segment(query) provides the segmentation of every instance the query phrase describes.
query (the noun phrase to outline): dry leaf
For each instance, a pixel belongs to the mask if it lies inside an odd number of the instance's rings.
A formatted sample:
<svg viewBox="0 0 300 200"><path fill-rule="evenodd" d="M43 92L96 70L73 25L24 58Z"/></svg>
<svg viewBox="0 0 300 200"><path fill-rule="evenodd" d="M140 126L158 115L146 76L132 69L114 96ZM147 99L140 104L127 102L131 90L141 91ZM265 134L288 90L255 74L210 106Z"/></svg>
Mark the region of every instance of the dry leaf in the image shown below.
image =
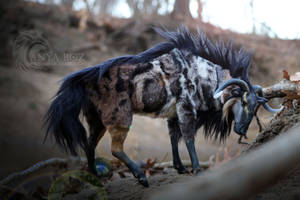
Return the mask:
<svg viewBox="0 0 300 200"><path fill-rule="evenodd" d="M151 175L150 173L150 169L153 168L157 160L158 159L154 159L153 162L151 158L148 158L146 162L145 170L145 174L147 178Z"/></svg>
<svg viewBox="0 0 300 200"><path fill-rule="evenodd" d="M283 70L283 78L287 80L290 80L290 76L286 70Z"/></svg>
<svg viewBox="0 0 300 200"><path fill-rule="evenodd" d="M146 162L146 164L145 168L148 169L152 168L155 164L157 159L154 159L153 162L151 158L148 158Z"/></svg>
<svg viewBox="0 0 300 200"><path fill-rule="evenodd" d="M221 158L222 149L221 149L214 155L210 156L209 160L210 166L210 168L214 167L218 167L226 163L239 155L240 151L240 149L237 149L232 155L231 146L229 145L223 149L223 158ZM215 161L213 164L213 160L215 157Z"/></svg>

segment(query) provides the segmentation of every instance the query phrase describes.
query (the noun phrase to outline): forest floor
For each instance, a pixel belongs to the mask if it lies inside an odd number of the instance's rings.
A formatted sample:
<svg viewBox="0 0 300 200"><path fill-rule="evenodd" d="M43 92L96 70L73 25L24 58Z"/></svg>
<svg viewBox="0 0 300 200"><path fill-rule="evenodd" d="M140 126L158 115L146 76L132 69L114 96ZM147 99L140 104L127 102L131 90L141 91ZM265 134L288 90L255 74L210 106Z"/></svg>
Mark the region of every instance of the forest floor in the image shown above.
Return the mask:
<svg viewBox="0 0 300 200"><path fill-rule="evenodd" d="M237 155L230 151L224 153L217 159L216 157L208 163L202 163L203 168L203 172L196 176L190 174L180 175L172 168L172 165L163 165L150 160L143 165L148 178L150 187L146 188L139 184L125 166L116 161L107 162L113 167L108 176L99 179L85 172L86 164L85 160L77 161L65 161L62 164L57 161L46 167L41 167L36 171L37 166L43 166L43 164L38 164L30 168L25 172L13 175L14 177L0 182L0 194L6 197L10 195L17 199L52 199L56 197L55 199L74 199L97 199L124 200L136 200L149 199L155 194L168 189L173 186L184 188L186 182L196 179L201 179L201 174L209 170L219 170L225 163L229 163L231 159L235 159L241 156L247 156L247 153L257 148L263 148L265 144L280 135L285 134L287 131L300 124L300 103L295 107L287 108L279 115L273 118L270 123L247 147L244 151ZM285 200L300 199L300 165L287 172L285 176L268 188L261 188L260 192L256 194L252 194L248 199L253 200L278 200L283 199ZM3 185L16 190L15 192L3 186ZM77 176L76 173L80 173L81 177ZM99 192L100 188L102 192Z"/></svg>
<svg viewBox="0 0 300 200"><path fill-rule="evenodd" d="M109 199L115 200L120 199L126 200L133 199L147 199L156 193L168 188L171 185L175 185L184 187L185 182L197 178L201 178L201 176L185 175L178 175L175 170L169 169L163 173L155 175L149 177L150 188L144 188L138 184L134 178L125 178L118 180L114 180L104 185L108 193ZM293 200L300 199L300 163L299 166L295 166L294 169L288 172L286 176L269 188L264 188L259 194L253 194L253 196L248 199L255 200ZM271 121L271 122L257 137L247 148L240 156L244 156L251 150L261 147L265 144L273 139L277 136L283 134L290 129L300 124L300 107L287 111ZM217 168L229 161L225 161L212 169L214 170L218 170Z"/></svg>

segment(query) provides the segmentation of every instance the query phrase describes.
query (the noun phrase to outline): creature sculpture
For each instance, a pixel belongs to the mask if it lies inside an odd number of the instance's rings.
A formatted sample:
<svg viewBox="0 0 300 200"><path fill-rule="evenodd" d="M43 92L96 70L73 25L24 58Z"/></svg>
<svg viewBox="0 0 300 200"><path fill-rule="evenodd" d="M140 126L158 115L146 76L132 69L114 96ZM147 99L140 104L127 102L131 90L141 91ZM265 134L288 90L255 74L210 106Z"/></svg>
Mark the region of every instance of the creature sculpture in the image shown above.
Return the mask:
<svg viewBox="0 0 300 200"><path fill-rule="evenodd" d="M72 154L77 155L76 149L78 145L85 151L87 157L89 171L95 174L94 161L95 147L107 130L111 136L112 141L111 146L112 155L124 162L141 184L147 187L148 182L144 173L126 154L123 150L123 145L132 122L133 114L149 115L153 117L167 118L172 148L174 168L180 173L189 173L180 160L178 149L178 141L183 137L191 159L193 173L197 174L200 170L194 144L194 138L198 129L203 126L205 135L223 140L230 134L232 121L234 121L234 130L237 134L245 135L249 125L259 105L263 105L268 111L277 112L281 109L273 109L268 105L260 87L251 85L248 76L248 70L251 64L251 54L242 49L236 51L231 43L226 44L213 42L200 32L193 34L185 27L180 27L177 32L171 32L159 29L154 30L170 41L161 43L139 54L114 58L99 65L87 68L73 73L65 77L46 115L46 122L48 126L46 137L50 132L55 138L57 143L69 150ZM89 126L89 138L79 119L81 111L85 117Z"/></svg>

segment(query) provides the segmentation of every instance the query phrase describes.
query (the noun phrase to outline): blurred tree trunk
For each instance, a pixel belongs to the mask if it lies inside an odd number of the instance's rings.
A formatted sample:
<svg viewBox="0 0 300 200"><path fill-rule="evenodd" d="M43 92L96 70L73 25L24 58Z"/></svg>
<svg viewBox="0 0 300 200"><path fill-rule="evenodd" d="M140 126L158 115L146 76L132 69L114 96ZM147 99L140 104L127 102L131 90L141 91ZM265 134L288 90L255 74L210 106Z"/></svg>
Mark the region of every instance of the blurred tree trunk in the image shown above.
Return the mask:
<svg viewBox="0 0 300 200"><path fill-rule="evenodd" d="M173 10L171 14L171 16L175 18L176 19L182 20L187 19L192 19L192 16L190 12L189 6L190 0L176 0L174 6Z"/></svg>
<svg viewBox="0 0 300 200"><path fill-rule="evenodd" d="M141 13L139 7L138 8L139 0L126 0L126 1L132 12L133 17L141 16L140 15Z"/></svg>
<svg viewBox="0 0 300 200"><path fill-rule="evenodd" d="M197 10L198 14L198 20L202 22L202 15L203 5L201 1L202 0L197 0L198 6L198 12Z"/></svg>
<svg viewBox="0 0 300 200"><path fill-rule="evenodd" d="M71 9L72 9L74 1L75 0L61 0L61 4L65 7Z"/></svg>
<svg viewBox="0 0 300 200"><path fill-rule="evenodd" d="M100 18L101 18L105 17L108 13L109 3L110 5L110 0L98 0L99 8L99 14Z"/></svg>
<svg viewBox="0 0 300 200"><path fill-rule="evenodd" d="M91 13L91 8L88 1L87 0L83 0L86 6L87 11L90 13ZM95 1L95 3L96 3L96 2Z"/></svg>
<svg viewBox="0 0 300 200"><path fill-rule="evenodd" d="M149 15L147 16L155 15L159 15L158 10L164 6L168 6L170 2L168 1L170 0L158 0L154 1L146 0L126 0L126 1L128 5L131 10L133 17L138 17L142 15L144 16Z"/></svg>
<svg viewBox="0 0 300 200"><path fill-rule="evenodd" d="M256 27L255 23L254 10L254 5L253 7L254 0L250 0L249 4L250 4L252 19L253 26L252 29L252 33L255 34L256 33L256 29L255 25Z"/></svg>
<svg viewBox="0 0 300 200"><path fill-rule="evenodd" d="M50 4L51 5L55 3L54 0L45 0L45 4Z"/></svg>
<svg viewBox="0 0 300 200"><path fill-rule="evenodd" d="M112 12L112 10L114 6L117 2L116 0L96 0L95 3L99 8L99 10L98 8L100 18L104 18L108 16L111 16Z"/></svg>

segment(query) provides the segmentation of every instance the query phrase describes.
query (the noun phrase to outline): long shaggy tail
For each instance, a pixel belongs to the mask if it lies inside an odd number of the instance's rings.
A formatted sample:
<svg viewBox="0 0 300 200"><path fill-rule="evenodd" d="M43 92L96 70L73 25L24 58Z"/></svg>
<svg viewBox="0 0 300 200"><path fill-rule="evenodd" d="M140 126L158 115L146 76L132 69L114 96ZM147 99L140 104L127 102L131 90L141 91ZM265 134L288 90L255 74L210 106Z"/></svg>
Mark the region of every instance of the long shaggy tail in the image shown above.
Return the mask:
<svg viewBox="0 0 300 200"><path fill-rule="evenodd" d="M85 129L81 123L79 119L79 115L81 111L86 109L87 103L86 95L84 86L78 84L72 85L68 85L68 82L64 82L55 97L47 113L46 112L45 120L47 124L47 130L45 139L50 132L55 138L57 143L61 146L67 151L69 150L73 155L77 155L76 148L78 144L83 148L87 148L87 138Z"/></svg>
<svg viewBox="0 0 300 200"><path fill-rule="evenodd" d="M56 142L68 152L69 151L72 155L77 155L77 147L78 145L85 150L88 146L86 131L81 122L80 121L79 116L81 111L85 116L89 101L86 92L85 86L89 81L89 83L95 81L99 77L101 77L104 72L109 66L103 65L97 65L99 66L90 67L74 73L64 78L60 88L55 96L53 101L48 111L45 116L45 123L47 128L45 140L50 133L55 138Z"/></svg>
<svg viewBox="0 0 300 200"><path fill-rule="evenodd" d="M111 66L130 60L131 56L126 56L113 59L109 60L101 64L96 66L90 67L84 69L73 73L64 78L60 88L55 96L53 101L48 111L45 116L45 124L47 128L45 139L45 141L50 133L55 138L56 142L68 152L74 155L78 155L76 150L78 145L83 149L87 149L88 145L86 131L79 119L80 112L82 111L83 115L85 115L89 104L90 103L86 91L85 87L88 83L96 84L97 82L107 70Z"/></svg>

